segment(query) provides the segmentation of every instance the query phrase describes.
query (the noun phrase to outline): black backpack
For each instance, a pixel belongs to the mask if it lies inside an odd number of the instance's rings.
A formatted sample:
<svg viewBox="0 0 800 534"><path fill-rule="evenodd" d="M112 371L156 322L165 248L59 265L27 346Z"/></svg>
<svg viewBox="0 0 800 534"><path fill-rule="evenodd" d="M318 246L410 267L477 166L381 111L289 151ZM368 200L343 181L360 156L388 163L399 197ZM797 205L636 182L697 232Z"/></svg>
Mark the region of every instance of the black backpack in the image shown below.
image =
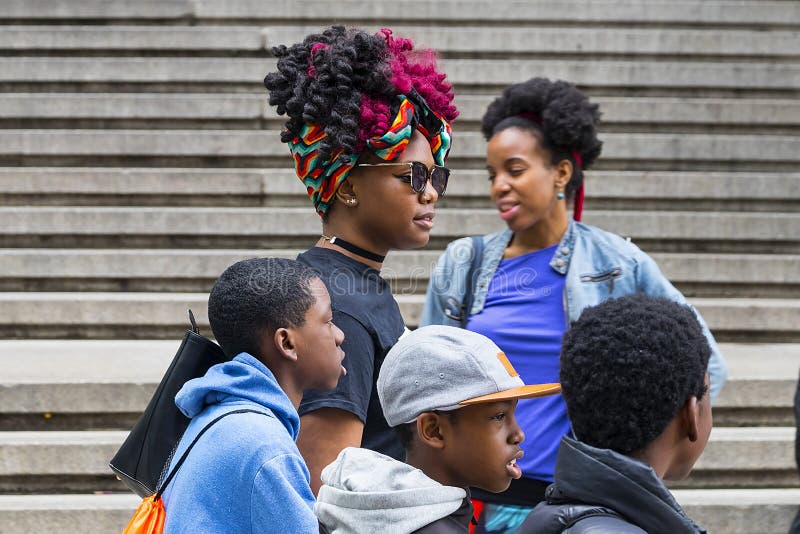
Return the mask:
<svg viewBox="0 0 800 534"><path fill-rule="evenodd" d="M187 331L180 346L164 376L142 415L133 428L125 441L110 462L109 466L127 487L142 498L154 495L164 477L178 443L189 424L190 420L180 412L175 403L175 396L188 380L203 376L212 366L229 360L220 346L200 334L192 312L188 310L192 329Z"/></svg>

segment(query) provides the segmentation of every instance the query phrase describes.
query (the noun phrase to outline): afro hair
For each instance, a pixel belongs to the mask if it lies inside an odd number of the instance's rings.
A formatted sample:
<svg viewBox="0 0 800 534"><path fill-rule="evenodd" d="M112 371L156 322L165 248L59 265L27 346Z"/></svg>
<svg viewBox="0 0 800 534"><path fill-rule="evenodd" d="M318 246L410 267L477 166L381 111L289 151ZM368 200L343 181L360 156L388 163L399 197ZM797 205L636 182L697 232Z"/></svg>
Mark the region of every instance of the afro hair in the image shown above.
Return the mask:
<svg viewBox="0 0 800 534"><path fill-rule="evenodd" d="M549 154L551 164L555 165L566 158L573 162L573 174L566 188L566 196L572 199L583 181L583 170L588 169L601 153L602 143L597 136L597 127L600 117L598 105L590 103L587 97L573 85L564 81L554 81L544 78L535 78L515 84L505 89L502 95L490 104L482 120L482 133L487 140L497 133L511 127L516 127L533 132L545 153ZM580 165L574 158L575 153L580 155Z"/></svg>
<svg viewBox="0 0 800 534"><path fill-rule="evenodd" d="M569 417L576 437L587 444L625 454L642 450L663 432L688 399L693 396L699 399L706 393L705 377L711 350L692 307L661 297L636 294L606 301L585 310L564 336L560 361L560 379Z"/></svg>
<svg viewBox="0 0 800 534"><path fill-rule="evenodd" d="M261 345L264 335L271 335L279 328L298 327L304 325L307 312L317 300L311 291L310 282L318 276L309 268L295 260L279 258L255 258L237 262L226 269L213 286L208 301L208 315L213 334L227 356L231 359L244 351L258 358L261 354Z"/></svg>
<svg viewBox="0 0 800 534"><path fill-rule="evenodd" d="M263 82L269 93L269 103L275 106L279 115L287 115L288 119L281 135L282 142L288 142L298 135L305 123L321 124L327 136L320 146L320 153L326 160L338 154L349 155L362 153L367 139L386 132L393 118L390 113L394 97L415 89L432 109L450 122L459 114L452 104L453 96L451 85L445 81L445 75L437 71L434 52L429 50L414 51L411 40L392 37L392 31L386 28L373 35L357 29L332 25L321 33L309 35L301 42L288 47L283 45L272 48L272 52L278 59L276 72L268 73Z"/></svg>

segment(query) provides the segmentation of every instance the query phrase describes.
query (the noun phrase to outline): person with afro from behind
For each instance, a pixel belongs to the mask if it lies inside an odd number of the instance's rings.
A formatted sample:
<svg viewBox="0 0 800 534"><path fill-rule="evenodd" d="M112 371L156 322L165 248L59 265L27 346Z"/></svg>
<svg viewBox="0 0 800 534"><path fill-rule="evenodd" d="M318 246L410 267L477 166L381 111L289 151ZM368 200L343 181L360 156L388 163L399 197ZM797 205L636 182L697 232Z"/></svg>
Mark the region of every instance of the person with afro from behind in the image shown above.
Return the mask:
<svg viewBox="0 0 800 534"><path fill-rule="evenodd" d="M482 131L488 141L486 161L490 197L507 229L480 237L459 239L449 245L432 274L420 323L461 326L489 337L503 350L526 383L557 382L562 336L585 309L611 298L637 293L661 296L682 304L687 300L664 276L652 258L628 240L612 233L581 222L584 194L584 173L598 158L602 145L597 133L600 111L582 92L567 82L536 78L510 86L489 106L483 118ZM552 482L559 440L571 430L564 399L560 396L520 401L517 417L528 438L524 443L523 478L513 481L508 491L497 495L474 490L482 516L477 533L513 532L529 512L544 496L545 489ZM709 367L712 402L720 392L726 379L726 364L711 333L699 315L698 320L712 351ZM574 205L574 218L568 216L568 201ZM474 263L472 279L467 280Z"/></svg>
<svg viewBox="0 0 800 534"><path fill-rule="evenodd" d="M561 357L562 392L573 427L572 436L565 436L560 443L554 483L547 490L546 501L538 505L518 530L518 534L540 534L606 532L625 534L690 534L707 532L689 518L662 481L685 479L706 446L712 427L712 415L707 367L711 349L692 308L664 298L638 294L610 300L585 310L564 338Z"/></svg>

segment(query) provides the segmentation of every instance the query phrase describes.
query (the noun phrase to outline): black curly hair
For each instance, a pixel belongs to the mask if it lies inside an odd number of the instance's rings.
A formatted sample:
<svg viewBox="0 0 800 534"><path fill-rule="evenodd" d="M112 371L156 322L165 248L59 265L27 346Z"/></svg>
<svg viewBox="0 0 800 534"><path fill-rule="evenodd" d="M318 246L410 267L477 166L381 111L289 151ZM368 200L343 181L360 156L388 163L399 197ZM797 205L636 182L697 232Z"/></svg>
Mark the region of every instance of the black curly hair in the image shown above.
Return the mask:
<svg viewBox="0 0 800 534"><path fill-rule="evenodd" d="M335 25L319 33L309 35L301 42L288 47L283 45L272 48L272 52L278 58L277 71L265 75L264 84L269 92L269 103L276 107L277 113L289 117L280 138L285 144L298 135L306 122L322 125L327 136L320 144L319 154L326 160L341 149L343 157L362 152L365 139L377 133L382 135L393 118L388 115L390 105L395 95L408 93L413 87L431 108L448 120L452 120L459 114L452 104L452 87L436 67L433 50L413 50L413 44L409 39L393 37L390 29L386 28L373 35L358 29Z"/></svg>
<svg viewBox="0 0 800 534"><path fill-rule="evenodd" d="M294 260L279 258L255 258L237 262L226 269L215 283L210 293L208 303L208 316L213 334L227 356L232 358L244 351L256 357L261 358L261 345L264 335L272 335L278 328L303 326L307 312L317 300L310 290L310 282L319 276L308 267Z"/></svg>
<svg viewBox="0 0 800 534"><path fill-rule="evenodd" d="M636 294L616 299L610 299L596 306L587 308L564 336L560 361L560 379L570 421L576 437L589 445L628 454L642 450L660 435L691 395L701 399L706 392L705 377L711 349L692 308L662 297Z"/></svg>
<svg viewBox="0 0 800 534"><path fill-rule="evenodd" d="M277 71L268 74L263 81L270 94L268 103L277 107L278 114L289 116L281 137L282 142L287 142L297 135L305 123L325 124L327 139L321 143L320 152L327 160L337 149L344 149L345 153L354 153L356 145L361 102L360 93L387 97L394 94L394 87L386 81L390 76L383 61L387 55L386 41L377 36L339 26L333 26L318 34L311 34L302 41L289 47L282 45L273 48L272 52L278 58ZM314 48L319 42L327 46L323 49ZM313 71L309 72L309 65L313 65Z"/></svg>
<svg viewBox="0 0 800 534"><path fill-rule="evenodd" d="M588 169L601 153L602 143L597 137L597 125L600 119L599 105L588 102L588 98L572 84L561 80L555 81L539 77L505 88L502 95L490 104L482 120L482 133L487 140L500 131L514 127L532 132L536 137L541 149L550 156L552 166L567 158L573 163L573 173L565 189L566 198L573 198L584 179L583 170ZM578 153L582 161L578 166L572 153Z"/></svg>

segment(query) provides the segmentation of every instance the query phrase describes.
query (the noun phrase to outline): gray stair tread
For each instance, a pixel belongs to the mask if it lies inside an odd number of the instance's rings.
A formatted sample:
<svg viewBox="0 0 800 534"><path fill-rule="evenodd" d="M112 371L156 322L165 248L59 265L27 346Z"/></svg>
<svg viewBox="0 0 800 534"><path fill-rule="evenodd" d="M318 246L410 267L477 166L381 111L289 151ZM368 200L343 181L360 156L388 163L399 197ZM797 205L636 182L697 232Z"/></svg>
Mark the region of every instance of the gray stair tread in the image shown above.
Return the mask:
<svg viewBox="0 0 800 534"><path fill-rule="evenodd" d="M747 2L717 1L701 2L691 1L667 2L663 0L649 1L644 4L637 0L580 0L552 3L545 0L518 2L487 3L478 0L460 1L448 0L432 3L422 0L417 0L398 5L387 2L372 2L367 5L351 0L336 3L335 19L344 21L377 19L383 21L421 20L427 22L434 20L461 21L487 21L510 20L522 22L564 20L572 22L682 22L718 24L729 23L749 24L762 23L782 24L800 19L798 7L786 2ZM220 4L212 0L197 0L195 13L199 17L242 17L297 20L315 19L332 9L329 3L320 0L288 5L285 9L277 10L256 0L235 0Z"/></svg>
<svg viewBox="0 0 800 534"><path fill-rule="evenodd" d="M116 93L83 94L63 93L0 93L0 117L41 118L170 119L257 119L282 120L261 91L253 95L232 93L226 94ZM790 99L635 97L596 96L591 99L603 110L603 123L647 123L775 125L800 123L800 102ZM459 94L454 101L460 112L459 121L480 121L494 95L469 95Z"/></svg>
<svg viewBox="0 0 800 534"><path fill-rule="evenodd" d="M273 169L214 169L146 168L0 167L0 194L34 194L43 196L60 194L83 195L101 194L107 195L288 195L307 200L304 188L291 168ZM587 172L587 204L594 198L613 199L685 199L800 200L800 173L780 172L604 171L591 170ZM490 206L487 171L454 167L446 197L467 197L484 198Z"/></svg>
<svg viewBox="0 0 800 534"><path fill-rule="evenodd" d="M0 389L0 405L13 412L32 413L59 411L74 413L111 412L135 412L143 409L178 348L181 341L175 340L157 340L10 340L0 341L0 364L4 370L4 384ZM715 405L719 408L787 408L792 406L800 362L800 344L750 344L722 343L721 348L729 367L729 382ZM204 325L203 332L210 334L208 327Z"/></svg>
<svg viewBox="0 0 800 534"><path fill-rule="evenodd" d="M552 60L511 59L503 61L483 59L444 59L439 62L450 82L460 85L482 85L490 81L494 85L506 85L528 79L531 73L556 79L566 79L583 86L618 87L704 88L713 87L736 89L796 89L800 76L800 64L772 62L763 63L749 62L724 63L695 61L642 61ZM153 83L202 82L251 84L254 88L262 84L263 75L275 69L275 60L270 58L149 58L135 57L113 58L0 58L0 82L62 82ZM480 79L475 77L476 72L482 72Z"/></svg>
<svg viewBox="0 0 800 534"><path fill-rule="evenodd" d="M46 446L57 445L62 446L85 445L114 445L118 447L127 435L128 431L114 431L93 430L89 431L10 431L0 432L0 447L5 446Z"/></svg>
<svg viewBox="0 0 800 534"><path fill-rule="evenodd" d="M702 490L673 490L672 492L681 504L687 506L718 506L789 505L796 506L800 499L800 488L778 488L774 489L724 489ZM0 510L37 510L60 509L99 509L122 508L133 511L142 500L134 494L115 494L93 495L68 494L66 495L0 495Z"/></svg>
<svg viewBox="0 0 800 534"><path fill-rule="evenodd" d="M4 367L4 384L111 384L137 383L157 384L180 345L180 340L168 341L152 340L0 340L0 361Z"/></svg>
<svg viewBox="0 0 800 534"><path fill-rule="evenodd" d="M293 236L318 236L321 231L319 217L309 208L201 208L99 207L0 207L0 226L6 234L21 235L124 235ZM795 242L800 234L800 213L681 212L621 211L590 210L585 213L585 222L615 233L637 239L679 239L693 241L716 240L757 240ZM504 227L495 209L442 209L437 212L432 236L457 237L500 230ZM294 223L287 227L284 223L287 219Z"/></svg>
<svg viewBox="0 0 800 534"><path fill-rule="evenodd" d="M794 55L800 52L800 44L794 31L759 31L714 29L612 28L598 28L588 31L584 28L570 28L522 27L509 22L507 26L491 26L425 27L401 25L391 25L395 34L412 38L418 46L430 47L442 52L570 53L599 54L637 53L661 55L735 55L750 56L767 55L771 56ZM278 26L264 28L269 46L299 42L307 35L320 29L314 26Z"/></svg>
<svg viewBox="0 0 800 534"><path fill-rule="evenodd" d="M4 384L30 384L157 383L180 345L180 340L0 340L0 365L4 370ZM719 346L729 365L729 381L742 381L759 380L796 382L800 364L800 344L793 343L757 344L723 343Z"/></svg>
<svg viewBox="0 0 800 534"><path fill-rule="evenodd" d="M17 325L57 324L62 325L123 325L132 327L150 325L174 326L186 324L185 313L187 308L192 308L198 320L198 324L209 325L206 315L207 293L88 293L54 292L28 293L2 292L0 296L0 324ZM745 298L737 299L694 298L689 300L695 305L706 320L712 330L727 331L794 331L800 322L800 301L788 299ZM398 295L396 298L407 324L417 325L425 295Z"/></svg>
<svg viewBox="0 0 800 534"><path fill-rule="evenodd" d="M287 2L277 9L258 0L236 0L220 3L213 0L183 0L127 2L123 1L87 0L59 5L57 9L48 0L5 0L2 17L9 19L53 19L65 21L79 19L181 19L191 16L198 19L236 19L297 20L384 21L493 21L546 22L561 20L573 22L683 23L730 24L786 24L799 19L800 11L793 2L767 1L650 1L644 4L636 0L576 0L553 3L546 0L519 2L488 3L478 0L445 0L433 3L422 0L410 0L400 5L389 2L375 2L365 3L354 0L342 0L334 7L326 0L311 0L301 3Z"/></svg>
<svg viewBox="0 0 800 534"><path fill-rule="evenodd" d="M96 26L5 26L0 37L0 49L19 50L140 50L145 49L168 50L265 50L261 28L254 26L212 26L206 25L193 27L183 26L129 26L115 25L110 27ZM757 32L745 32L739 36L760 48ZM779 43L781 39L780 34L776 34L775 38ZM684 39L693 39L688 34ZM719 36L724 39L726 34ZM767 37L767 42L773 40Z"/></svg>
<svg viewBox="0 0 800 534"><path fill-rule="evenodd" d="M108 461L128 435L127 431L93 431L22 431L0 432L0 476L9 476L17 474L108 474ZM756 469L793 471L796 467L793 456L795 428L722 428L713 430L707 447L695 467L697 471L714 469L730 471L743 471Z"/></svg>
<svg viewBox="0 0 800 534"><path fill-rule="evenodd" d="M0 130L0 155L26 155L167 156L287 157L288 148L280 141L278 131L223 130L15 130ZM718 161L773 162L796 161L800 146L800 136L778 135L655 133L603 133L603 160L688 161ZM452 152L451 161L463 158L485 159L485 140L476 132L461 132Z"/></svg>
<svg viewBox="0 0 800 534"><path fill-rule="evenodd" d="M5 0L3 4L3 10L0 16L5 19L50 19L61 20L95 18L104 19L156 19L163 18L174 19L186 17L193 13L193 0L140 0L136 2L129 2L122 0L84 0L80 2L54 3L50 0Z"/></svg>
<svg viewBox="0 0 800 534"><path fill-rule="evenodd" d="M728 534L785 534L800 502L800 488L756 489L740 489L688 490L674 490L673 494L690 516L712 532L724 532ZM122 530L141 500L133 494L78 495L0 495L0 528L5 525L18 531L30 527L39 531L55 530L69 524L83 532L105 532Z"/></svg>
<svg viewBox="0 0 800 534"><path fill-rule="evenodd" d="M395 34L413 38L418 47L430 47L442 52L490 52L623 54L632 53L671 55L795 56L800 52L800 45L795 32L778 30L762 31L731 29L663 29L597 28L590 32L583 28L528 28L510 24L501 26L426 27L422 26L392 25ZM319 31L319 26L222 26L200 25L192 27L182 26L156 26L150 27L116 25L112 27L84 26L6 26L0 38L0 49L25 50L266 50L273 46L300 42L306 35ZM380 28L373 25L364 28L373 33ZM507 39L512 33L515 39Z"/></svg>
<svg viewBox="0 0 800 534"><path fill-rule="evenodd" d="M732 506L741 505L745 506L760 505L790 505L796 507L800 499L800 488L777 488L773 489L716 489L694 490L675 490L671 491L682 506Z"/></svg>
<svg viewBox="0 0 800 534"><path fill-rule="evenodd" d="M294 259L303 249L271 249L225 250L191 249L179 250L135 249L0 249L0 278L49 279L91 279L96 278L119 279L214 279L231 264L242 259L267 256ZM690 282L713 284L800 284L800 255L760 254L656 253L651 255L667 278L675 283ZM381 273L387 280L413 278L418 292L423 291L442 251L393 251L387 258Z"/></svg>
<svg viewBox="0 0 800 534"><path fill-rule="evenodd" d="M45 510L87 510L120 509L132 512L136 509L141 501L139 497L133 494L104 494L100 495L72 494L57 495L51 494L43 494L39 495L0 495L0 511Z"/></svg>

